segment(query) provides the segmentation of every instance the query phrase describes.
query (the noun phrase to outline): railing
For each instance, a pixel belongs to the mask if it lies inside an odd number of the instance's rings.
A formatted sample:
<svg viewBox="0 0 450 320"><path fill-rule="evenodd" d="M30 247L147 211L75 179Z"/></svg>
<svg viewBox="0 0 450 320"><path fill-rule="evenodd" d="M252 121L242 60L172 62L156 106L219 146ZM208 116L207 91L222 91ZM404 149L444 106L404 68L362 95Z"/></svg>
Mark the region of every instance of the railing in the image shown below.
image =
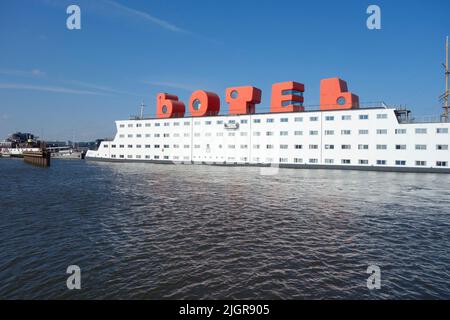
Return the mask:
<svg viewBox="0 0 450 320"><path fill-rule="evenodd" d="M412 123L410 124L419 123L449 123L449 121L439 116L422 116L418 117L411 117L407 119L401 118L399 119L399 123L405 124L406 123Z"/></svg>

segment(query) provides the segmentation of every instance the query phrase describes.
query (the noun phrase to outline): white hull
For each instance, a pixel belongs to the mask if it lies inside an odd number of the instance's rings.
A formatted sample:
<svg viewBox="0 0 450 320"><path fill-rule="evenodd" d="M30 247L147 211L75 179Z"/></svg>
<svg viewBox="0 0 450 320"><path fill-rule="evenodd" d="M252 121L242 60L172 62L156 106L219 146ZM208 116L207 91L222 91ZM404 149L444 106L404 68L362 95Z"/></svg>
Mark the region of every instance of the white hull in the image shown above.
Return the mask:
<svg viewBox="0 0 450 320"><path fill-rule="evenodd" d="M257 114L236 116L230 115L223 116L130 120L116 121L117 133L113 141L103 141L96 151L88 151L86 159L109 161L131 161L173 163L190 163L236 165L247 165L313 168L334 168L369 170L449 172L450 152L448 148L450 141L450 123L399 123L393 108L373 108L366 109Z"/></svg>

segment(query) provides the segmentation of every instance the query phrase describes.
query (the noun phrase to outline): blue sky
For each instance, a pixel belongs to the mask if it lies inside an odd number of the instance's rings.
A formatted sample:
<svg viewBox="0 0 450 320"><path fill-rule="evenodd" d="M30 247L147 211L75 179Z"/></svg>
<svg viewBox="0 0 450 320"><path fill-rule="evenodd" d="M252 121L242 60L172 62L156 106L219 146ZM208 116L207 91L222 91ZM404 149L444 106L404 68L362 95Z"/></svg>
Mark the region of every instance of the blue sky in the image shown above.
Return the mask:
<svg viewBox="0 0 450 320"><path fill-rule="evenodd" d="M319 79L338 76L347 81L351 91L359 95L362 102L381 101L394 105L407 105L417 115L438 115L441 111L438 96L444 91L443 70L445 36L450 34L450 1L391 1L366 1L358 0L336 1L282 1L244 0L160 0L79 0L2 0L0 4L0 140L13 131L30 131L49 139L67 139L86 140L114 136L114 121L137 114L142 98L147 105L146 114L155 113L155 101L157 92L169 92L177 95L187 104L190 94L197 89L213 91L221 96L221 112L226 114L228 107L223 96L227 87L239 85L255 85L263 90L262 102L256 109L265 112L269 106L271 85L276 82L294 80L305 84L305 105L319 104ZM382 30L368 30L366 26L366 9L371 4L380 5L382 15ZM82 30L66 29L66 7L71 4L80 5Z"/></svg>

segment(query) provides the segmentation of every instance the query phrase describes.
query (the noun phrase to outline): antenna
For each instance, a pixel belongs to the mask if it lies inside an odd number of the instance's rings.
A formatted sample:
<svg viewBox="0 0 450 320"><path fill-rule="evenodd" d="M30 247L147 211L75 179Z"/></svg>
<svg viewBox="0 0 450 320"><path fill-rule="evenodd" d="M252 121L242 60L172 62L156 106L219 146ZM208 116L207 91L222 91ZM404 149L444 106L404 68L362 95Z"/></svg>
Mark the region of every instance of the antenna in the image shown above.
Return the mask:
<svg viewBox="0 0 450 320"><path fill-rule="evenodd" d="M141 107L140 112L140 119L143 119L144 117L144 109L145 105L143 99L140 106Z"/></svg>
<svg viewBox="0 0 450 320"><path fill-rule="evenodd" d="M443 95L440 96L441 101L442 99L444 112L443 111L442 117L445 122L449 122L449 107L450 109L449 102L449 73L450 75L449 68L449 40L447 35L446 40L446 61L443 65L445 69L445 91Z"/></svg>

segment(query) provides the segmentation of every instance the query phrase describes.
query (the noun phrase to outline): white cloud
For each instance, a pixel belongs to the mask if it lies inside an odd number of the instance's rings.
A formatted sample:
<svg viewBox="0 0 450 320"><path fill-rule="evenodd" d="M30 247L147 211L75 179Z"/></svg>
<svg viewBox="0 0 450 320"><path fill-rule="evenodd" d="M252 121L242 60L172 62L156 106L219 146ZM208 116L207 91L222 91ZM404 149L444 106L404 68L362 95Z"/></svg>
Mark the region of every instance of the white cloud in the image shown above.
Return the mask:
<svg viewBox="0 0 450 320"><path fill-rule="evenodd" d="M24 70L3 69L0 69L0 74L5 75L11 76L28 77L40 77L45 76L45 72L41 71L40 69Z"/></svg>
<svg viewBox="0 0 450 320"><path fill-rule="evenodd" d="M198 90L198 87L193 85L186 84L173 82L159 82L143 81L143 82L152 86L161 87L171 88L184 90L189 91L194 91Z"/></svg>
<svg viewBox="0 0 450 320"><path fill-rule="evenodd" d="M134 96L142 96L138 94L125 91L117 90L116 89L105 86L90 83L79 81L71 80L73 81L68 81L68 83L96 90L103 91L109 93L122 95L122 94Z"/></svg>
<svg viewBox="0 0 450 320"><path fill-rule="evenodd" d="M4 89L25 90L29 90L49 92L58 93L79 94L90 95L108 95L105 93L97 92L93 91L81 90L64 87L54 86L46 86L36 85L17 83L0 83L0 89Z"/></svg>
<svg viewBox="0 0 450 320"><path fill-rule="evenodd" d="M153 16L148 13L144 12L131 8L125 6L114 1L110 0L103 0L103 2L108 4L120 10L125 13L139 17L147 21L148 21L173 32L188 33L190 33L189 32L176 26L173 24L167 21Z"/></svg>

